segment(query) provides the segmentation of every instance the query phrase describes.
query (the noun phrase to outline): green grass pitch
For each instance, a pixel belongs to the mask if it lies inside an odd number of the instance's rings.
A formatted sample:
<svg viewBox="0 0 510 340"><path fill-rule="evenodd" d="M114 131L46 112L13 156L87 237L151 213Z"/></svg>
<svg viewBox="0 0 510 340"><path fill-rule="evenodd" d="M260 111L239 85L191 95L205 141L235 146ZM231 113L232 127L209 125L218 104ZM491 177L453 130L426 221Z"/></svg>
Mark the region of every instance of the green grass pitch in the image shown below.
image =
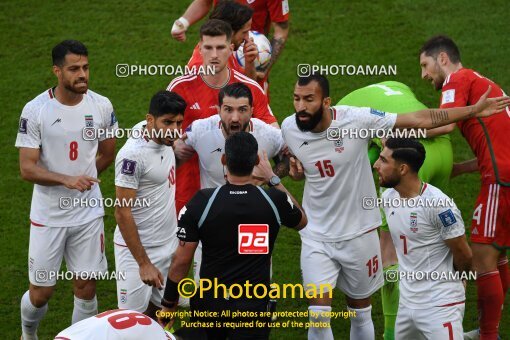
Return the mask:
<svg viewBox="0 0 510 340"><path fill-rule="evenodd" d="M1 339L18 339L21 333L19 304L21 296L28 287L27 264L30 207L32 184L23 181L19 176L18 153L14 145L20 113L26 102L57 82L51 71L51 48L62 40L71 38L81 40L89 48L90 72L90 88L111 99L122 127L131 127L145 116L152 93L166 87L172 78L167 76L135 76L117 79L114 65L122 63L185 65L198 38L198 25L191 27L186 43L178 43L170 38L170 30L173 20L179 17L188 5L189 0L155 1L21 1L5 0L0 5L1 50L0 55L0 81L2 116L0 123L2 140L0 170L1 238L0 311L3 321L0 326ZM364 1L290 0L291 15L289 39L282 56L272 71L271 82L271 105L280 122L293 111L292 96L297 64L308 63L315 64L398 65L397 76L329 76L333 104L352 90L379 81L396 80L406 83L414 90L418 98L430 107L438 107L439 96L428 83L421 80L417 52L423 42L432 35L442 33L450 35L460 46L463 64L498 82L508 92L510 88L508 29L509 3L503 0L477 1L416 1L404 0ZM281 283L300 283L299 261L300 241L297 233L284 228L279 236L274 253L274 279ZM39 339L49 339L70 325L73 302L71 282L59 282L48 312L39 329ZM479 185L478 174L453 179L447 191L456 201L463 214L464 220L469 224ZM116 308L115 281L103 281L98 283L98 297L100 311ZM469 282L464 327L469 330L477 326L476 291L474 284ZM109 268L114 271L114 262L112 238L115 225L112 209L107 209L105 219ZM455 131L453 138L456 162L473 156L461 135ZM377 338L382 338L383 320L379 292L373 298L373 316ZM306 330L296 329L273 329L272 339L305 339ZM113 166L101 175L101 189L105 197L114 197ZM349 332L349 320L337 319L332 322L336 339L347 339ZM287 299L279 301L279 310L307 310L306 300ZM509 297L507 299L499 333L506 339L510 334ZM303 184L285 179L284 184L301 200ZM334 310L345 310L345 302L340 292L335 292ZM119 149L125 140L118 141Z"/></svg>

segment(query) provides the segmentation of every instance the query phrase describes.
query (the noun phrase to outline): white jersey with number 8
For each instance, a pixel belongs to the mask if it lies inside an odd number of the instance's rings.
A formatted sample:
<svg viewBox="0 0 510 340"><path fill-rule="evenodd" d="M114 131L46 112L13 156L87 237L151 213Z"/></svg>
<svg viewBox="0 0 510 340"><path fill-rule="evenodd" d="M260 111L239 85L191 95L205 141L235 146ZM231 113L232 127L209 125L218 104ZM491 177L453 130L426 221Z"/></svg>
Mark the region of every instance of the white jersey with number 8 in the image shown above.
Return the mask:
<svg viewBox="0 0 510 340"><path fill-rule="evenodd" d="M82 101L74 106L63 105L54 96L53 89L49 89L27 103L22 112L15 147L40 149L40 156L39 165L49 171L72 176L86 175L97 178L96 159L99 139L85 140L83 136L85 128L94 129L115 130L118 126L112 106L108 99L90 90L84 95ZM98 202L102 198L98 183L94 184L91 189L82 193L77 190L67 189L64 185L46 186L35 184L32 199L30 218L33 223L54 227L68 227L76 225L82 225L104 215L104 209ZM77 199L88 202L88 204L76 204Z"/></svg>

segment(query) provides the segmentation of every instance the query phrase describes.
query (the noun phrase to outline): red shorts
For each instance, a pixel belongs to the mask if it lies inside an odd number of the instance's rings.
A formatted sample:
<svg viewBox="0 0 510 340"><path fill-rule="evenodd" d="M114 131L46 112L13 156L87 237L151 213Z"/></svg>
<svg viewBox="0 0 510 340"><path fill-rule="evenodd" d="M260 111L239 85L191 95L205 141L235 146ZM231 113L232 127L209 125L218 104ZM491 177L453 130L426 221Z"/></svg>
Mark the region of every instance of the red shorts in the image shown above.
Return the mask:
<svg viewBox="0 0 510 340"><path fill-rule="evenodd" d="M176 190L175 197L176 209L178 215L180 211L195 194L200 188L200 176L198 160L198 156L196 154L186 162L179 167L176 172Z"/></svg>
<svg viewBox="0 0 510 340"><path fill-rule="evenodd" d="M498 184L482 184L481 190L477 199L475 206L471 228L471 241L477 243L488 244L492 244L498 248L510 248L510 187L505 187Z"/></svg>

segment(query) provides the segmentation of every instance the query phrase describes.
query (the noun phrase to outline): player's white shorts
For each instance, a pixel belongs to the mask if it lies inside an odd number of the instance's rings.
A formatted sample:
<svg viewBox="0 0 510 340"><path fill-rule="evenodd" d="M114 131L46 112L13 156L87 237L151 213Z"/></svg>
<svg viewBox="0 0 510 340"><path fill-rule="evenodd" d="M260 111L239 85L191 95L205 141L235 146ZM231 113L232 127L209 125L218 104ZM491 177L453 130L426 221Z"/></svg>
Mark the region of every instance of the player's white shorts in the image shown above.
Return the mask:
<svg viewBox="0 0 510 340"><path fill-rule="evenodd" d="M107 271L107 260L105 254L105 247L103 217L100 217L86 224L68 227L52 227L31 225L30 233L29 254L29 280L33 285L46 287L55 285L58 277L55 273L60 272L61 263L64 257L66 265L68 271L79 272L81 277L88 277L88 273L93 272L98 273Z"/></svg>
<svg viewBox="0 0 510 340"><path fill-rule="evenodd" d="M302 237L301 263L304 285L313 284L319 289L321 284L329 284L333 287L337 287L352 299L362 299L370 297L373 293L383 286L381 254L377 231L373 230L350 240L335 242L321 242Z"/></svg>
<svg viewBox="0 0 510 340"><path fill-rule="evenodd" d="M463 340L463 327L462 323L464 315L465 303L444 307L436 307L425 309L411 309L401 305L399 307L395 327L395 339L438 339L459 340Z"/></svg>
<svg viewBox="0 0 510 340"><path fill-rule="evenodd" d="M122 309L131 309L143 313L149 305L149 301L156 306L161 307L161 301L164 291L164 286L170 265L172 256L176 249L178 244L178 240L175 236L169 243L161 246L153 247L146 247L145 250L149 258L153 264L161 273L164 279L163 286L161 290L146 284L141 280L139 272L139 267L128 247L115 244L115 254L116 272L125 272L126 280L117 280L117 291L118 307Z"/></svg>

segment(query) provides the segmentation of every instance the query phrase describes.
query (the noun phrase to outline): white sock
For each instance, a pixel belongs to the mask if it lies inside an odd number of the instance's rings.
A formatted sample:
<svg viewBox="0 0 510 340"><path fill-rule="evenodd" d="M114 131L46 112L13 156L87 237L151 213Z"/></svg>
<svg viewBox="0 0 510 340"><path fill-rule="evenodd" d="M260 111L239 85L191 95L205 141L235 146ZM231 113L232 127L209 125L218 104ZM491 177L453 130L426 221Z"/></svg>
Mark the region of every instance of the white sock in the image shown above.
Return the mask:
<svg viewBox="0 0 510 340"><path fill-rule="evenodd" d="M308 340L334 340L332 330L330 324L330 316L322 315L323 312L331 312L331 306L318 306L314 305L309 307L309 319L311 323L315 323L322 322L322 327L314 327L310 326L308 330ZM325 322L326 323L329 324L329 327L323 327Z"/></svg>
<svg viewBox="0 0 510 340"><path fill-rule="evenodd" d="M73 324L87 318L94 316L98 313L97 296L90 300L84 300L74 296L74 307L72 317L72 324Z"/></svg>
<svg viewBox="0 0 510 340"><path fill-rule="evenodd" d="M40 322L46 313L48 308L48 304L46 304L42 307L39 308L34 306L31 302L29 296L29 291L26 291L21 300L21 317L22 335L22 339L27 340L37 340L37 329Z"/></svg>
<svg viewBox="0 0 510 340"><path fill-rule="evenodd" d="M348 310L355 313L356 316L351 316L350 321L351 319L350 340L374 340L375 338L374 326L371 317L371 312L372 306L361 309L355 309L348 307Z"/></svg>

